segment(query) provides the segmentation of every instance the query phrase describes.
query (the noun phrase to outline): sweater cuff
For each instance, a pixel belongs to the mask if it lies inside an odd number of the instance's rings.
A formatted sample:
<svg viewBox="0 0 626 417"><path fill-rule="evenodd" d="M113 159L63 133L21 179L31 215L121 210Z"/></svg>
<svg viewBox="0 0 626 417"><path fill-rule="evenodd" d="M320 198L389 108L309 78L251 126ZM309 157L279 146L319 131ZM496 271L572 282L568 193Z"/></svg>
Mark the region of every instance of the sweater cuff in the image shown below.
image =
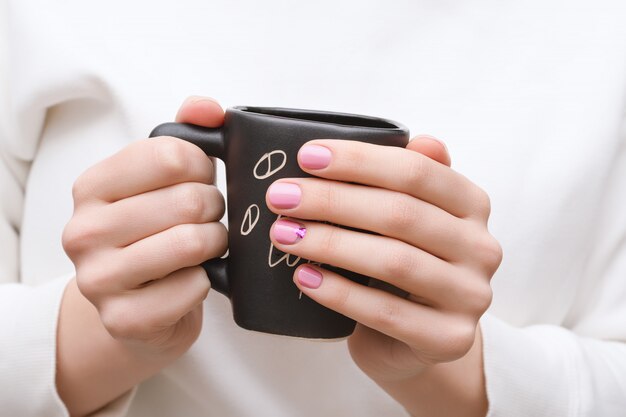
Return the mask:
<svg viewBox="0 0 626 417"><path fill-rule="evenodd" d="M26 417L68 417L69 414L56 389L56 338L58 318L61 301L67 284L73 277L73 273L39 286L32 287L21 284L0 284L0 327L3 333L0 342L0 408L2 415ZM136 389L132 389L89 416L93 417L117 417L126 415Z"/></svg>
<svg viewBox="0 0 626 417"><path fill-rule="evenodd" d="M21 284L0 284L0 327L3 333L0 343L0 402L3 415L29 417L33 416L66 417L68 413L57 393L55 381L56 353L56 333L59 307L66 285L73 275L66 275L40 286L32 287Z"/></svg>
<svg viewBox="0 0 626 417"><path fill-rule="evenodd" d="M569 332L556 326L546 325L536 325L523 328L516 328L487 313L480 321L483 339L483 355L487 394L489 402L489 411L487 417L535 417L572 416L576 415L574 408L576 404L574 384L577 379L573 355L576 349L575 344Z"/></svg>
<svg viewBox="0 0 626 417"><path fill-rule="evenodd" d="M134 388L120 396L118 398L97 411L89 415L89 417L119 417L126 416L131 403L137 391L137 387Z"/></svg>

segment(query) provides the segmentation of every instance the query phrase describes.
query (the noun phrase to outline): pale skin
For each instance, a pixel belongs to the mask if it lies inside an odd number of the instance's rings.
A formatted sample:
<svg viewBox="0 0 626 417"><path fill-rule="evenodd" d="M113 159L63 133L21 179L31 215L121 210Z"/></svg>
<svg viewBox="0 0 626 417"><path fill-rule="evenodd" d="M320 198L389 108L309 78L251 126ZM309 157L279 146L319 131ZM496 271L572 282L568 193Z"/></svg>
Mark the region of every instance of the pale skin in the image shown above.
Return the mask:
<svg viewBox="0 0 626 417"><path fill-rule="evenodd" d="M295 208L277 208L268 200L268 208L306 227L306 235L292 244L282 244L271 237L276 248L314 261L332 264L377 278L380 283L371 287L361 286L319 267L313 267L323 278L315 289L302 284L296 269L293 283L314 300L359 322L347 345L357 366L415 416L485 416L487 408L482 362L481 335L477 322L491 301L490 279L501 261L501 248L488 231L489 199L481 189L450 168L450 158L444 144L428 136L414 137L406 149L393 149L354 142L318 140L311 143L329 149L332 161L322 169L303 169L316 177L280 179L299 186L302 197ZM226 230L218 221L224 210L223 198L214 186L212 162L196 147L180 140L165 137L136 142L86 171L74 185L75 211L63 234L64 248L76 266L76 279L69 284L63 298L59 322L57 387L72 416L84 416L100 408L175 360L193 344L201 330L202 302L211 288L205 272L197 265L206 259L224 254L227 246ZM223 109L212 99L191 97L180 108L176 120L215 128L223 122ZM315 222L319 220L375 232L368 234Z"/></svg>

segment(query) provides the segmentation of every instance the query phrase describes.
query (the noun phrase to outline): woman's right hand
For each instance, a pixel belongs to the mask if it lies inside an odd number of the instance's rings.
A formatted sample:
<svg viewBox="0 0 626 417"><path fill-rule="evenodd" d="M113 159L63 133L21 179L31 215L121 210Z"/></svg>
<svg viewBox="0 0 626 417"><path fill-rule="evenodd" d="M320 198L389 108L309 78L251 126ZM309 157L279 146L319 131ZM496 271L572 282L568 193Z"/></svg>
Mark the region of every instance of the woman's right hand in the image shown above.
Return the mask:
<svg viewBox="0 0 626 417"><path fill-rule="evenodd" d="M185 352L198 337L202 322L202 303L211 287L205 271L198 265L207 259L221 256L227 249L227 231L219 221L224 212L224 199L214 184L214 167L212 161L196 145L171 137L159 137L135 142L90 168L77 179L73 187L74 213L63 233L63 247L76 267L76 282L81 294L96 307L102 324L113 338L141 354L176 356ZM219 127L223 121L223 111L217 102L192 96L181 106L176 121L200 124L209 127Z"/></svg>

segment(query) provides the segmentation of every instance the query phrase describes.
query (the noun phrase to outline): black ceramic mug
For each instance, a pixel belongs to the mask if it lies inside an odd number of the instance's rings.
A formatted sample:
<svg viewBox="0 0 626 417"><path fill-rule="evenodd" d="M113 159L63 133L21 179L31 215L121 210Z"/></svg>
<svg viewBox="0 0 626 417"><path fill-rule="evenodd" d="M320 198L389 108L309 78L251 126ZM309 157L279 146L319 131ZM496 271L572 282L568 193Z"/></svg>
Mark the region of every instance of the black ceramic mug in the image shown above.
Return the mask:
<svg viewBox="0 0 626 417"><path fill-rule="evenodd" d="M287 177L310 177L298 167L297 158L298 149L309 140L324 138L354 140L383 145L404 147L408 142L408 130L399 123L378 118L357 115L296 109L239 106L226 110L223 127L207 128L187 124L167 123L154 128L150 136L173 136L196 144L208 155L224 160L226 170L229 240L229 252L228 257L206 261L203 265L214 289L230 298L236 323L246 329L276 334L310 338L341 338L351 334L355 326L354 321L321 305L302 295L291 279L298 264L308 261L279 251L270 243L269 230L278 217L267 208L265 202L266 189L277 179ZM369 278L355 273L322 265L366 286Z"/></svg>

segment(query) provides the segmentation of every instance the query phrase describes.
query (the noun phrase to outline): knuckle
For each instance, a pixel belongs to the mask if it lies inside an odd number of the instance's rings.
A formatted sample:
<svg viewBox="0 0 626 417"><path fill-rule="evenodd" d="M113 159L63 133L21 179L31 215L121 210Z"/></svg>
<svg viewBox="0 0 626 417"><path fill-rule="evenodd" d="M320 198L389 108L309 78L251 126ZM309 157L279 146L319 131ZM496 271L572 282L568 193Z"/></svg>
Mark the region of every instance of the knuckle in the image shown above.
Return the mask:
<svg viewBox="0 0 626 417"><path fill-rule="evenodd" d="M501 246L497 240L493 236L488 233L482 233L480 239L479 237L475 243L475 247L477 251L480 264L485 267L489 274L494 274L502 261L503 255L503 251Z"/></svg>
<svg viewBox="0 0 626 417"><path fill-rule="evenodd" d="M203 241L204 247L203 252L198 255L198 258L193 259L197 261L204 261L210 258L214 258L225 254L228 247L228 229L221 222L213 222L206 225L208 230L204 233Z"/></svg>
<svg viewBox="0 0 626 417"><path fill-rule="evenodd" d="M222 194L216 186L212 185L207 187L208 193L209 210L211 214L208 220L212 221L216 221L220 219L224 215L225 211L225 202L224 198Z"/></svg>
<svg viewBox="0 0 626 417"><path fill-rule="evenodd" d="M404 177L407 178L408 186L411 188L428 181L432 174L432 169L428 162L426 157L414 152L406 154L404 164L398 164L398 166L403 167L404 172L400 178Z"/></svg>
<svg viewBox="0 0 626 417"><path fill-rule="evenodd" d="M73 184L71 189L72 197L75 203L75 204L83 199L85 194L85 189L87 189L86 184L85 173L76 179Z"/></svg>
<svg viewBox="0 0 626 417"><path fill-rule="evenodd" d="M390 329L399 327L402 323L402 320L400 316L400 311L399 304L388 300L380 300L373 310L372 327L379 329Z"/></svg>
<svg viewBox="0 0 626 417"><path fill-rule="evenodd" d="M321 215L330 213L334 211L339 212L341 211L341 194L335 185L332 181L318 181L319 187L319 194L316 200L318 203L318 209Z"/></svg>
<svg viewBox="0 0 626 417"><path fill-rule="evenodd" d="M320 227L320 231L323 231L322 238L320 244L320 248L322 249L322 253L333 254L337 252L341 247L342 234L339 228L335 226L328 225Z"/></svg>
<svg viewBox="0 0 626 417"><path fill-rule="evenodd" d="M124 301L117 300L115 301L110 301L103 306L100 310L100 319L103 325L112 337L119 340L132 339L138 339L143 332L145 325L141 315L129 308L128 303Z"/></svg>
<svg viewBox="0 0 626 417"><path fill-rule="evenodd" d="M204 269L200 266L190 268L193 274L193 278L194 288L196 296L194 304L195 305L201 302L207 297L208 293L211 288L210 280L208 279L207 274Z"/></svg>
<svg viewBox="0 0 626 417"><path fill-rule="evenodd" d="M78 231L74 225L71 219L70 221L65 227L62 233L62 246L67 255L73 260L77 254L82 249L81 242Z"/></svg>
<svg viewBox="0 0 626 417"><path fill-rule="evenodd" d="M162 313L158 314L145 313L140 319L138 312L136 322L130 322L133 331L132 335L136 338L146 341L156 341L156 337L160 330L163 331L167 326L167 322L164 321L164 317ZM138 308L134 308L133 311L138 311ZM172 318L168 314L166 317Z"/></svg>
<svg viewBox="0 0 626 417"><path fill-rule="evenodd" d="M328 296L326 305L336 311L341 312L345 311L350 301L351 295L351 291L349 285L339 285L333 291L328 293Z"/></svg>
<svg viewBox="0 0 626 417"><path fill-rule="evenodd" d="M492 302L493 298L493 291L490 285L484 285L480 287L481 289L480 294L476 295L477 305L477 319L489 308Z"/></svg>
<svg viewBox="0 0 626 417"><path fill-rule="evenodd" d="M491 304L493 296L493 292L491 287L488 283L484 283L481 281L477 285L476 281L473 281L470 289L468 289L465 293L464 299L467 307L467 309L472 316L477 319L488 309Z"/></svg>
<svg viewBox="0 0 626 417"><path fill-rule="evenodd" d="M204 232L202 225L187 224L176 227L175 236L172 242L173 247L172 249L174 253L184 259L199 260L206 259L208 256L208 252L209 240L207 236Z"/></svg>
<svg viewBox="0 0 626 417"><path fill-rule="evenodd" d="M184 141L173 138L166 137L153 142L153 151L156 164L161 171L170 176L177 178L183 177L188 173L190 159L188 149Z"/></svg>
<svg viewBox="0 0 626 417"><path fill-rule="evenodd" d="M419 267L417 264L417 258L415 253L402 245L390 245L387 254L383 256L382 265L382 273L384 274L385 280L401 283L410 279Z"/></svg>
<svg viewBox="0 0 626 417"><path fill-rule="evenodd" d="M476 333L476 326L474 322L470 323L463 321L455 324L446 332L440 332L441 337L439 343L438 349L440 353L439 361L445 362L454 361L466 355L474 344Z"/></svg>
<svg viewBox="0 0 626 417"><path fill-rule="evenodd" d="M71 192L75 207L89 199L95 194L96 189L94 188L96 179L102 177L102 166L103 162L99 163L88 168L76 178L72 185Z"/></svg>
<svg viewBox="0 0 626 417"><path fill-rule="evenodd" d="M474 198L476 207L476 211L481 218L489 218L491 211L491 200L489 194L485 191L480 188L476 189L476 194Z"/></svg>
<svg viewBox="0 0 626 417"><path fill-rule="evenodd" d="M398 194L391 198L390 207L390 213L388 219L388 227L396 231L405 231L414 227L417 221L418 223L417 211L410 197L403 194Z"/></svg>
<svg viewBox="0 0 626 417"><path fill-rule="evenodd" d="M100 222L94 221L82 221L74 217L65 227L62 234L62 246L70 258L74 258L89 249L97 246L102 239L103 235L106 233Z"/></svg>
<svg viewBox="0 0 626 417"><path fill-rule="evenodd" d="M346 162L345 163L349 170L357 172L361 170L363 166L367 163L368 159L366 151L359 146L348 146L343 151L341 155L341 160Z"/></svg>
<svg viewBox="0 0 626 417"><path fill-rule="evenodd" d="M210 245L213 249L211 255L216 256L220 256L225 253L228 247L228 230L225 225L220 222L211 223L211 227L207 241L210 242Z"/></svg>
<svg viewBox="0 0 626 417"><path fill-rule="evenodd" d="M202 221L205 216L206 210L206 196L199 184L187 183L179 186L176 192L175 201L175 206L179 216L184 221L198 222Z"/></svg>
<svg viewBox="0 0 626 417"><path fill-rule="evenodd" d="M101 268L94 268L90 266L83 266L77 268L76 281L79 291L88 299L93 301L99 299L104 294L109 292L113 282L114 282L114 275L109 269Z"/></svg>

